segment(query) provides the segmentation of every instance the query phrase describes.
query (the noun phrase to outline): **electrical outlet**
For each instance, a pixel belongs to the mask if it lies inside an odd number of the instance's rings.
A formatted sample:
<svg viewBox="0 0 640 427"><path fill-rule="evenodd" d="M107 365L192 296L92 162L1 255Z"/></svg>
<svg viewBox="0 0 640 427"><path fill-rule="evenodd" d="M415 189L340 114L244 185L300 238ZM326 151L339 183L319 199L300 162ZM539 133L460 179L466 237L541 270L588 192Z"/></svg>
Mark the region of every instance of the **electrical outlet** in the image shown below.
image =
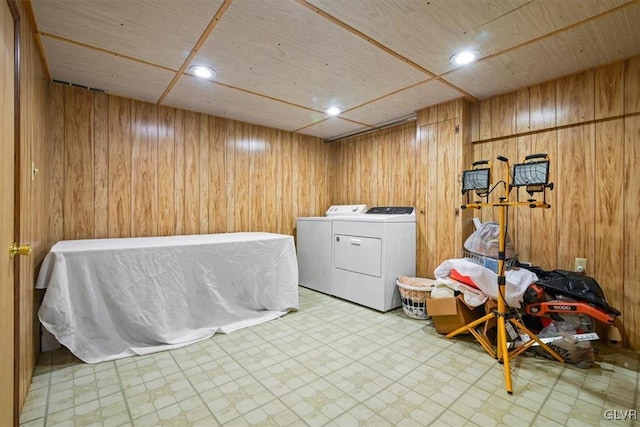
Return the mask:
<svg viewBox="0 0 640 427"><path fill-rule="evenodd" d="M574 271L577 272L581 273L585 273L587 268L587 259L585 258L575 258L575 262Z"/></svg>

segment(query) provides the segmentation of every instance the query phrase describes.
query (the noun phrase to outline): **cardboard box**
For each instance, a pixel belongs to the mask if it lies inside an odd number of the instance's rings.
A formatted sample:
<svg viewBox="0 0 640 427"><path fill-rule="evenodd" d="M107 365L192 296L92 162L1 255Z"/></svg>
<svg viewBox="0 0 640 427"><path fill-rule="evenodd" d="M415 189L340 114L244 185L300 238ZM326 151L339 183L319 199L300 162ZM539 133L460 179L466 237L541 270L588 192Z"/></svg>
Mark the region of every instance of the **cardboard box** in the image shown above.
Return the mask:
<svg viewBox="0 0 640 427"><path fill-rule="evenodd" d="M469 307L464 301L463 294L456 297L429 299L427 301L427 314L432 317L434 326L437 332L444 334L452 332L461 327L485 315L483 306L476 308Z"/></svg>

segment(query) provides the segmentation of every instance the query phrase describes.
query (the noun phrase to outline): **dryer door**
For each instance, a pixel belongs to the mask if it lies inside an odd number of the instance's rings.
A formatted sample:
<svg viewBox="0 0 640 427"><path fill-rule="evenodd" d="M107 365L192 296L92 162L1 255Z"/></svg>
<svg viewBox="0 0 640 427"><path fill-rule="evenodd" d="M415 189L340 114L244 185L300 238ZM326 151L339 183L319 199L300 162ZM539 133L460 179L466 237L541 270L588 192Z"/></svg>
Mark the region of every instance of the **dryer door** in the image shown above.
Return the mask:
<svg viewBox="0 0 640 427"><path fill-rule="evenodd" d="M382 246L381 239L368 237L334 234L334 264L335 268L376 277L381 277L382 261Z"/></svg>

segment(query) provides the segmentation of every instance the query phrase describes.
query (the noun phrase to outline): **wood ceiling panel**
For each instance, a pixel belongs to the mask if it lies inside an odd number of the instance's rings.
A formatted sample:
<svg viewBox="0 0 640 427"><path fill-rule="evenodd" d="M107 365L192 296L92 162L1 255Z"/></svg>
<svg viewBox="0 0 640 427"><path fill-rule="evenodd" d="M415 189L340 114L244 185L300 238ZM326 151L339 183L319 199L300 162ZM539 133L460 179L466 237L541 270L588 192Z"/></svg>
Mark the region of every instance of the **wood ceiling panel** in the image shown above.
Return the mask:
<svg viewBox="0 0 640 427"><path fill-rule="evenodd" d="M348 119L374 126L402 117L409 115L418 110L453 99L463 97L464 94L436 80L431 80L427 82L370 103L345 113L342 116Z"/></svg>
<svg viewBox="0 0 640 427"><path fill-rule="evenodd" d="M290 131L306 126L327 117L325 114L301 108L242 91L234 89L209 81L189 76L185 76L180 79L163 104L188 110L201 112L212 115Z"/></svg>
<svg viewBox="0 0 640 427"><path fill-rule="evenodd" d="M177 70L187 57L196 42L221 4L223 0L191 0L169 1L147 0L124 1L118 0L94 0L90 1L64 0L47 1L43 0L31 0L37 18L38 28L41 32L52 34L122 54L141 59L148 62L172 68Z"/></svg>
<svg viewBox="0 0 640 427"><path fill-rule="evenodd" d="M301 133L326 139L342 135L344 135L364 130L371 129L368 127L364 126L336 117L318 123L299 131Z"/></svg>
<svg viewBox="0 0 640 427"><path fill-rule="evenodd" d="M496 53L540 37L607 11L633 0L582 0L578 1L556 0L537 0L532 1L513 11L487 23L477 27L467 33L468 40L476 42L480 46L483 55Z"/></svg>
<svg viewBox="0 0 640 427"><path fill-rule="evenodd" d="M174 73L120 57L54 39L43 37L42 40L50 69L54 79L93 88L106 90L109 94L155 103L173 77Z"/></svg>
<svg viewBox="0 0 640 427"><path fill-rule="evenodd" d="M449 61L451 55L460 50L474 48L483 50L481 42L467 37L468 33L526 4L530 0L433 0L429 1L411 0L392 2L385 0L357 0L349 1L321 0L307 0L311 3L349 25L370 36L379 42L436 74L443 73L452 67Z"/></svg>
<svg viewBox="0 0 640 427"><path fill-rule="evenodd" d="M194 59L191 64L206 64L216 69L218 81L251 90L322 111L329 106L334 104L347 109L372 99L426 79L425 74L349 32L294 1L267 1L235 0L227 11L212 35Z"/></svg>
<svg viewBox="0 0 640 427"><path fill-rule="evenodd" d="M572 29L498 56L460 68L446 75L445 79L464 90L481 99L581 71L595 66L620 60L640 54L640 40L637 30L640 26L640 2L632 6Z"/></svg>

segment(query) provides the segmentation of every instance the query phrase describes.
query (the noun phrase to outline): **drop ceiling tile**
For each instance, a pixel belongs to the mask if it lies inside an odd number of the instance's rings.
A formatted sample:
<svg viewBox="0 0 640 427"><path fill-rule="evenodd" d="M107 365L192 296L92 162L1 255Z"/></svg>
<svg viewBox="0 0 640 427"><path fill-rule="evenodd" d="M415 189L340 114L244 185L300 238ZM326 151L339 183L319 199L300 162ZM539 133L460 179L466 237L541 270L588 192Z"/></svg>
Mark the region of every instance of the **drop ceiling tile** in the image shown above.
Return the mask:
<svg viewBox="0 0 640 427"><path fill-rule="evenodd" d="M174 87L163 103L165 105L251 123L291 131L319 121L326 117L326 114L298 107L270 99L266 97L227 87L214 82L200 79L190 76L183 76Z"/></svg>
<svg viewBox="0 0 640 427"><path fill-rule="evenodd" d="M338 2L334 0L308 0L323 10L432 72L439 75L452 67L449 61L450 56L460 50L473 48L482 50L482 43L468 38L467 33L500 17L526 4L530 0L456 0L436 1L412 0L400 1L376 0L359 0Z"/></svg>
<svg viewBox="0 0 640 427"><path fill-rule="evenodd" d="M470 41L481 47L483 55L493 54L540 37L566 27L580 22L629 2L631 0L584 0L578 1L554 0L546 0L542 1L531 1L512 11L482 25L474 28L466 34Z"/></svg>
<svg viewBox="0 0 640 427"><path fill-rule="evenodd" d="M409 89L401 91L395 94L367 104L342 114L343 117L362 123L374 126L389 122L396 119L408 116L416 111L427 107L465 96L464 94L437 80L433 79Z"/></svg>
<svg viewBox="0 0 640 427"><path fill-rule="evenodd" d="M75 41L133 57L155 64L165 66L177 70L182 64L222 3L222 0L191 0L169 1L147 0L124 1L120 0L95 0L89 1L67 0L32 0L33 7L39 31L70 39Z"/></svg>
<svg viewBox="0 0 640 427"><path fill-rule="evenodd" d="M162 69L126 59L113 55L46 37L42 37L42 41L46 54L48 63L53 79L76 84L106 91L111 94L153 103L157 101L175 74Z"/></svg>
<svg viewBox="0 0 640 427"><path fill-rule="evenodd" d="M224 83L258 92L321 111L334 104L346 109L426 79L427 75L402 61L376 47L294 1L269 1L235 0L192 63L212 66L217 72L217 79Z"/></svg>
<svg viewBox="0 0 640 427"><path fill-rule="evenodd" d="M640 3L585 24L495 57L459 68L444 76L445 79L481 99L515 90L527 86L578 72L595 66L625 59L640 54L640 39L637 35L637 29L640 24Z"/></svg>
<svg viewBox="0 0 640 427"><path fill-rule="evenodd" d="M364 130L370 129L369 127L336 117L333 117L303 129L298 132L308 135L319 137L324 139L328 139Z"/></svg>

